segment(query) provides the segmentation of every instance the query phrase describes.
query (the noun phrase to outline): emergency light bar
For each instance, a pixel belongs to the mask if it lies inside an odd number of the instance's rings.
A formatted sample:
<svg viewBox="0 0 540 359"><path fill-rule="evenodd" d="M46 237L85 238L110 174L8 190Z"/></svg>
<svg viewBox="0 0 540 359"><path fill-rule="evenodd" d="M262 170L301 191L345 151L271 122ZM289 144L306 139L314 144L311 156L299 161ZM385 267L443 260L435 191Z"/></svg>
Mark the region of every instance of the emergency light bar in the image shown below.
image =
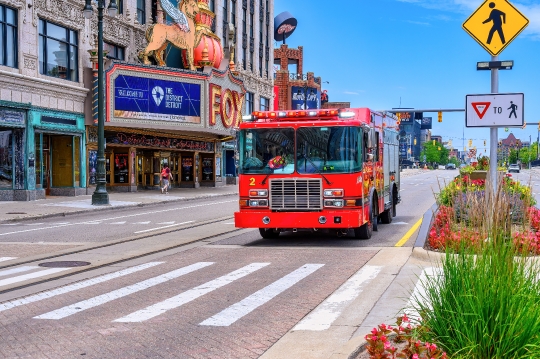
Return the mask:
<svg viewBox="0 0 540 359"><path fill-rule="evenodd" d="M342 118L347 118L354 117L354 112L341 112L337 110L312 110L304 111L306 110L294 111L257 111L253 112L251 116L243 116L243 121L254 121L258 119L276 119L281 118L316 117L327 117L338 116ZM341 113L346 114L352 114L349 116L342 116Z"/></svg>

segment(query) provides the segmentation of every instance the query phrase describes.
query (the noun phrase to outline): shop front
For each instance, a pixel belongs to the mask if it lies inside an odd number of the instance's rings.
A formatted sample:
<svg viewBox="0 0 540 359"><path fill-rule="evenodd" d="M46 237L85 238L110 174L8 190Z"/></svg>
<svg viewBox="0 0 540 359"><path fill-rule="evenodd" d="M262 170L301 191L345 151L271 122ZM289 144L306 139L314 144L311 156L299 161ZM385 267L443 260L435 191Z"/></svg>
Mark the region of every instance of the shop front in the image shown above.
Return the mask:
<svg viewBox="0 0 540 359"><path fill-rule="evenodd" d="M26 130L27 111L23 108L10 107L6 106L0 106L0 201L25 200L27 195L26 190L25 159Z"/></svg>
<svg viewBox="0 0 540 359"><path fill-rule="evenodd" d="M84 127L84 115L80 114L61 112L39 109L31 109L30 114L32 128L28 137L32 150L29 156L29 162L34 169L33 183L36 190L42 192L46 195L59 196L75 196L87 194L86 185L86 157L84 149L85 138Z"/></svg>
<svg viewBox="0 0 540 359"><path fill-rule="evenodd" d="M107 72L107 120L105 124L106 160L106 177L108 189L115 191L132 191L160 188L160 172L167 165L172 173L171 186L179 188L197 188L201 186L221 186L226 184L222 169L222 141L231 140L232 128L240 123L244 92L242 82L226 71L194 72L174 69L164 70L143 66L116 64ZM97 152L95 126L88 126L88 185L95 184L95 171Z"/></svg>

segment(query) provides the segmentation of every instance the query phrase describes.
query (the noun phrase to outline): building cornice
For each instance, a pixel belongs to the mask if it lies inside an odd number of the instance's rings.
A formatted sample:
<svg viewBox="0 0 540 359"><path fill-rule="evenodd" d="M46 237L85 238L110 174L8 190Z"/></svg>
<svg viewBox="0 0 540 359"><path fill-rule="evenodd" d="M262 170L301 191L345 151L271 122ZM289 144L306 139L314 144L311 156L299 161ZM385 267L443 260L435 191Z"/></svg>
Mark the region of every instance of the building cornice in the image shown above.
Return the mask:
<svg viewBox="0 0 540 359"><path fill-rule="evenodd" d="M22 92L29 92L41 95L70 100L75 100L82 102L85 100L89 89L75 85L65 84L46 79L25 76L17 73L13 73L8 71L0 70L0 87Z"/></svg>

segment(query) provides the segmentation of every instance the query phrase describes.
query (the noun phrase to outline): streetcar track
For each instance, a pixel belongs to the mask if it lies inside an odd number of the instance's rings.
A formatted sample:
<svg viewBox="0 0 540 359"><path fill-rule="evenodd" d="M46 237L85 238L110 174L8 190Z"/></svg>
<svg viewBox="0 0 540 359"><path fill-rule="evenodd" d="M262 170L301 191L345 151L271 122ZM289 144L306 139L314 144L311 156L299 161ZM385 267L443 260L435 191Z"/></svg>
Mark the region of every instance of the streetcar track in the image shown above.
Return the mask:
<svg viewBox="0 0 540 359"><path fill-rule="evenodd" d="M140 254L101 264L86 268L79 267L80 269L69 273L14 287L3 290L0 290L0 295L26 288L79 274L133 260L189 245L194 243L208 240L214 237L237 232L245 228L234 228L234 229L200 238L196 240L178 244L154 250ZM221 222L234 218L230 216L228 217L222 217L218 219L197 223L186 227L167 230L156 233L148 234L127 238L122 240L82 249L35 259L23 261L0 267L0 269L7 268L30 263L57 258L72 254L78 254L97 249L104 248L152 237L177 232Z"/></svg>

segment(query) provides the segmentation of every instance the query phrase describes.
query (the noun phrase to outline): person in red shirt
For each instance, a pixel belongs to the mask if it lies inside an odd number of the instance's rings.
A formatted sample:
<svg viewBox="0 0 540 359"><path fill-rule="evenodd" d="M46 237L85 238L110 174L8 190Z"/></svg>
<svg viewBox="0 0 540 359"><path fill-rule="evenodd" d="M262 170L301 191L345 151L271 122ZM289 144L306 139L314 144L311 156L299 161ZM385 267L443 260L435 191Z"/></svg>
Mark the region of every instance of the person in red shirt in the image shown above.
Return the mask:
<svg viewBox="0 0 540 359"><path fill-rule="evenodd" d="M163 186L161 189L161 192L164 193L168 194L168 190L171 177L171 172L168 166L166 165L165 164L161 172L161 179Z"/></svg>

